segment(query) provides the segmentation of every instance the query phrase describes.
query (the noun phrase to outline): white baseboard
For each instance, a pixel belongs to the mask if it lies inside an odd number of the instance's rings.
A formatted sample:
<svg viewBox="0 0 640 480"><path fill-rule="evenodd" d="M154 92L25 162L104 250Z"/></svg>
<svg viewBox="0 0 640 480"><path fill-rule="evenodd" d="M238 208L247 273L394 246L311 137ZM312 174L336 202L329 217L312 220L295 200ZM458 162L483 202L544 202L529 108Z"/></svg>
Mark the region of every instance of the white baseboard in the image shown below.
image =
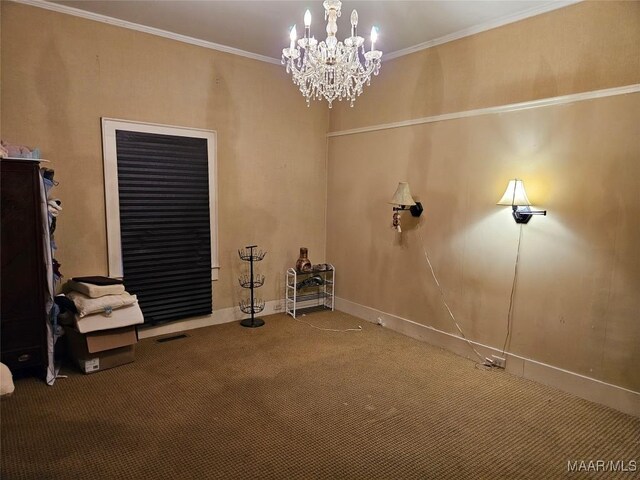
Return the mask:
<svg viewBox="0 0 640 480"><path fill-rule="evenodd" d="M640 418L640 393L550 365L514 354L505 351L506 365L506 372L550 386L593 402L604 405ZM408 336L447 350L475 361L480 361L471 348L463 338L407 319L358 304L342 298L336 298L335 309L376 324L380 323L385 327ZM471 341L475 349L484 357L489 357L494 354L500 355L502 350Z"/></svg>
<svg viewBox="0 0 640 480"><path fill-rule="evenodd" d="M214 310L211 315L196 317L156 326L142 326L138 328L138 337L141 339L175 333L198 328L238 321L251 317L240 311L239 307L230 307L218 310ZM274 300L266 302L264 311L260 313L260 317L284 311L283 300Z"/></svg>

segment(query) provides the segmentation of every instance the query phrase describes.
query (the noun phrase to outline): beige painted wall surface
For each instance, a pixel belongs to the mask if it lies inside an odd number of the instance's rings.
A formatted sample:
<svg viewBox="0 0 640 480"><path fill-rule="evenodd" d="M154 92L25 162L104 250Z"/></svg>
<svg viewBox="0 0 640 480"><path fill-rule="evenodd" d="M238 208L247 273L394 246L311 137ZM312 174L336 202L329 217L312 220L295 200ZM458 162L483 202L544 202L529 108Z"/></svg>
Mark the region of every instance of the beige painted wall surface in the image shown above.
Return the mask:
<svg viewBox="0 0 640 480"><path fill-rule="evenodd" d="M337 102L331 112L330 132L406 120L447 113L521 102L619 86L640 83L640 2L587 1L392 60L383 62L379 76L374 78L352 108L345 102ZM379 47L384 48L382 38Z"/></svg>
<svg viewBox="0 0 640 480"><path fill-rule="evenodd" d="M56 238L60 250L56 253L66 277L91 274L107 274L107 257L100 117L105 117L216 130L217 136L220 262L220 280L214 283L214 305L216 309L235 305L243 293L236 278L242 266L235 250L254 242L269 252L260 268L268 278L260 293L266 300L282 298L284 270L296 262L299 246L308 246L312 260L323 262L325 247L326 167L326 138L328 114L321 104L308 107L281 67L36 8L2 1L2 139L40 147L44 157L51 160L59 184L55 193L63 202L63 214L59 217Z"/></svg>
<svg viewBox="0 0 640 480"><path fill-rule="evenodd" d="M338 297L452 333L458 332L445 311L423 255L426 248L455 315L469 338L502 350L507 329L507 317L519 231L507 208L495 206L511 177L524 178L530 200L549 210L548 217L534 217L523 230L512 330L506 351L640 392L640 252L640 227L636 220L640 213L640 93L558 106L454 120L329 138L327 256L339 270ZM352 110L340 104L331 111L331 132L347 129L640 83L640 2L585 2L387 62ZM390 229L392 209L388 202L401 180L409 180L413 195L424 204L425 212L418 222L405 212L402 236Z"/></svg>
<svg viewBox="0 0 640 480"><path fill-rule="evenodd" d="M507 315L520 227L511 218L510 207L495 206L511 177L523 178L531 201L550 212L547 217L536 216L523 228L511 335L507 351L640 392L640 250L640 161L640 93L572 104L331 138L329 149L328 256L340 273L337 296L452 333L458 333L442 304L424 256L426 248L453 312L469 339L502 349L507 329ZM390 228L392 211L388 202L400 180L408 180L414 197L423 203L425 211L418 221L404 212L402 235Z"/></svg>

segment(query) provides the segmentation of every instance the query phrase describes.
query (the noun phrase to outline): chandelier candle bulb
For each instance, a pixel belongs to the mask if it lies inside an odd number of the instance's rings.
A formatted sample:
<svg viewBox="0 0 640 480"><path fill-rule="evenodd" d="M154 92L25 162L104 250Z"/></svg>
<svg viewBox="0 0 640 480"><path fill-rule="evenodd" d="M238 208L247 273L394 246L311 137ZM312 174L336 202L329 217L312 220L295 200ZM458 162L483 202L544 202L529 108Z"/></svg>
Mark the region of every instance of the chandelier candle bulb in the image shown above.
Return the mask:
<svg viewBox="0 0 640 480"><path fill-rule="evenodd" d="M311 12L307 9L304 16L305 32L305 38L310 38L310 34L311 16Z"/></svg>
<svg viewBox="0 0 640 480"><path fill-rule="evenodd" d="M356 10L355 9L352 11L351 18L351 23L352 29L351 34L352 38L357 36L357 31L358 15Z"/></svg>
<svg viewBox="0 0 640 480"><path fill-rule="evenodd" d="M371 51L374 51L375 49L375 43L377 40L377 30L375 26L372 26L371 33Z"/></svg>
<svg viewBox="0 0 640 480"><path fill-rule="evenodd" d="M295 42L297 37L296 26L295 24L291 29L290 32L290 49L292 53L295 48Z"/></svg>

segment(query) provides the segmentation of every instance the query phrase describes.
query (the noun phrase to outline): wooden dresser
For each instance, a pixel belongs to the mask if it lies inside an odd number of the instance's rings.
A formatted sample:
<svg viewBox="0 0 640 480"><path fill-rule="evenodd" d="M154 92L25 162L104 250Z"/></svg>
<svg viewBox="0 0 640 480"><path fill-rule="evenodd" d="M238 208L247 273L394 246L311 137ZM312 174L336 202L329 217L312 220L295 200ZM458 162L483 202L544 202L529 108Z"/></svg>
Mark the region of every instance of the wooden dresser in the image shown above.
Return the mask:
<svg viewBox="0 0 640 480"><path fill-rule="evenodd" d="M45 295L47 290L46 267L44 256L43 233L44 228L40 200L40 185L39 162L32 160L13 160L1 159L0 164L1 263L0 306L0 343L1 361L8 366L14 375L35 371L44 376L47 359L46 350L46 326L47 318L45 302Z"/></svg>

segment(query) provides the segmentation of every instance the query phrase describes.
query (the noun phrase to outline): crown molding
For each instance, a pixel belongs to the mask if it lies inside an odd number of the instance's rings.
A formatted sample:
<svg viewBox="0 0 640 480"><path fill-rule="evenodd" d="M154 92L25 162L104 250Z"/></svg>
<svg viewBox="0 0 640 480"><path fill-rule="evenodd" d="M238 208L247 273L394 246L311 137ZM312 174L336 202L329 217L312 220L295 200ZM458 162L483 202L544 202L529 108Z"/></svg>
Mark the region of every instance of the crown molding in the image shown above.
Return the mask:
<svg viewBox="0 0 640 480"><path fill-rule="evenodd" d="M23 4L78 17L149 34L166 38L180 42L198 46L209 49L241 56L260 61L273 64L281 65L281 61L278 59L207 41L171 32L154 27L150 27L135 23L63 5L42 0L10 0L16 3Z"/></svg>
<svg viewBox="0 0 640 480"><path fill-rule="evenodd" d="M272 64L281 65L281 60L231 47L171 32L154 27L150 27L135 23L43 0L9 0L17 3L24 4L103 23L146 33L201 47L232 54ZM583 1L581 0L557 0L545 5L507 16L465 29L410 47L386 54L382 57L386 61L479 33L568 6Z"/></svg>
<svg viewBox="0 0 640 480"><path fill-rule="evenodd" d="M470 36L535 16L562 8L581 2L583 0L558 0L545 5L531 8L516 14L509 15L474 26L413 46L383 55L383 59L387 61L446 43Z"/></svg>

